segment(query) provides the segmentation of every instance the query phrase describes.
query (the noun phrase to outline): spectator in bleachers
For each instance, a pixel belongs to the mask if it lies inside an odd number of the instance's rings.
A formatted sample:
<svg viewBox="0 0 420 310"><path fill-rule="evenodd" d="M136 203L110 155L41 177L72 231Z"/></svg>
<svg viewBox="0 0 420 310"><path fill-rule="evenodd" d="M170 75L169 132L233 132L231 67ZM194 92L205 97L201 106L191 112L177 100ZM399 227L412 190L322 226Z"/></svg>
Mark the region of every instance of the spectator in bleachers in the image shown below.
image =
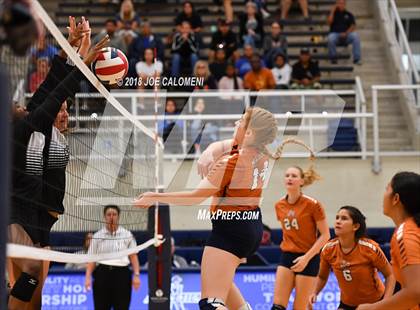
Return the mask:
<svg viewBox="0 0 420 310"><path fill-rule="evenodd" d="M30 75L29 84L29 92L34 93L45 79L48 73L49 69L49 60L46 56L42 58L38 58L37 60L36 67L36 71L34 72Z"/></svg>
<svg viewBox="0 0 420 310"><path fill-rule="evenodd" d="M209 54L209 61L213 61L215 52L217 49L222 48L225 50L226 56L226 60L233 56L236 51L238 47L238 43L236 35L231 29L229 25L226 20L220 19L218 21L218 29L212 36Z"/></svg>
<svg viewBox="0 0 420 310"><path fill-rule="evenodd" d="M220 48L216 50L215 59L215 61L209 65L209 68L212 75L218 81L223 77L226 71L227 63L226 57L225 50L221 48Z"/></svg>
<svg viewBox="0 0 420 310"><path fill-rule="evenodd" d="M127 46L124 39L117 31L117 24L116 20L112 19L109 19L105 21L105 28L98 33L93 39L92 42L96 44L98 42L104 38L107 34L109 36L110 40L109 46L119 49L125 53L126 53L127 49Z"/></svg>
<svg viewBox="0 0 420 310"><path fill-rule="evenodd" d="M242 78L246 75L245 74L251 70L251 60L253 56L255 53L254 49L252 45L246 44L248 45L244 45L243 52L243 56L242 56L235 62L235 66L237 70L238 75ZM262 60L261 59L263 67L265 65L264 64Z"/></svg>
<svg viewBox="0 0 420 310"><path fill-rule="evenodd" d="M268 89L274 89L276 85L273 75L270 69L265 68L261 66L261 59L259 55L254 55L251 60L252 70L245 75L244 80L244 88L249 89L253 91L258 91Z"/></svg>
<svg viewBox="0 0 420 310"><path fill-rule="evenodd" d="M311 59L311 55L309 49L305 48L301 48L300 54L299 61L294 64L292 70L292 84L291 88L296 89L321 89L320 78L321 74L319 69L318 62Z"/></svg>
<svg viewBox="0 0 420 310"><path fill-rule="evenodd" d="M184 126L184 122L180 120L174 120L167 119L158 122L158 127L159 133L162 137L162 138L165 143L165 151L172 153L180 153L182 149L181 150L181 145L182 131ZM169 98L166 102L165 109L165 116L174 116L179 115L179 111L176 104L175 100ZM167 139L171 136L170 143L167 142Z"/></svg>
<svg viewBox="0 0 420 310"><path fill-rule="evenodd" d="M266 36L264 40L263 47L265 62L268 68L272 68L274 64L274 58L280 53L287 57L287 53L288 45L286 37L281 33L281 25L276 21L271 24L271 36Z"/></svg>
<svg viewBox="0 0 420 310"><path fill-rule="evenodd" d="M191 123L190 129L191 139L194 140L194 150L196 154L201 154L202 150L204 150L212 143L218 140L219 136L218 127L210 121L205 121L201 119L194 119ZM194 107L194 111L198 116L206 112L206 104L203 98L199 98L196 102Z"/></svg>
<svg viewBox="0 0 420 310"><path fill-rule="evenodd" d="M332 8L328 17L328 23L330 26L330 32L328 36L328 45L329 57L332 63L335 64L337 63L337 53L336 48L337 44L344 45L352 44L353 62L359 65L361 64L361 46L359 34L355 32L356 24L353 14L346 10L346 0L337 0L336 4Z"/></svg>
<svg viewBox="0 0 420 310"><path fill-rule="evenodd" d="M203 25L200 15L196 12L195 11L192 2L186 0L183 4L183 12L179 13L175 20L176 28L177 26L177 31L181 32L182 23L185 21L189 22L193 31L197 33L201 32Z"/></svg>
<svg viewBox="0 0 420 310"><path fill-rule="evenodd" d="M140 18L135 11L134 6L131 0L125 0L121 3L120 12L116 15L117 27L118 31L123 37L127 46L131 43L134 38L137 37L137 32L140 22Z"/></svg>
<svg viewBox="0 0 420 310"><path fill-rule="evenodd" d="M228 63L226 69L226 75L223 76L220 80L218 84L218 87L219 91L228 91L243 90L243 82L241 78L236 75L236 71L235 67L233 63ZM221 98L225 100L241 99L243 97L231 96L222 96Z"/></svg>
<svg viewBox="0 0 420 310"><path fill-rule="evenodd" d="M144 56L142 61L137 62L136 67L137 76L141 78L143 82L139 84L139 88L144 88L144 85L149 77L159 77L161 74L163 70L163 64L162 62L158 60L154 63L154 57L153 50L150 48L146 48L144 51Z"/></svg>
<svg viewBox="0 0 420 310"><path fill-rule="evenodd" d="M194 86L194 90L208 90L217 89L217 82L216 80L211 73L209 69L209 66L207 62L203 60L198 60L195 65L193 72L193 76L197 77L198 78L203 78L203 83L198 86Z"/></svg>
<svg viewBox="0 0 420 310"><path fill-rule="evenodd" d="M136 31L140 23L140 17L135 11L133 3L131 0L125 0L121 2L120 11L116 16L118 30L129 29Z"/></svg>
<svg viewBox="0 0 420 310"><path fill-rule="evenodd" d="M281 0L281 19L287 19L288 17L288 13L292 4L293 1L291 0ZM304 19L307 20L309 19L309 13L308 4L308 0L298 0Z"/></svg>
<svg viewBox="0 0 420 310"><path fill-rule="evenodd" d="M189 60L191 67L193 68L198 60L199 46L198 42L189 22L184 20L181 25L180 31L175 33L173 40L172 47L172 64L171 73L173 77L178 77L180 73L181 59Z"/></svg>
<svg viewBox="0 0 420 310"><path fill-rule="evenodd" d="M83 248L80 250L74 253L75 254L87 254L93 235L93 233L92 232L88 232L87 234L86 232L83 242ZM67 263L64 268L67 269L83 270L86 269L86 263L82 263L76 264L78 263Z"/></svg>
<svg viewBox="0 0 420 310"><path fill-rule="evenodd" d="M171 237L171 251L172 263L172 267L177 268L185 268L189 267L189 265L186 259L183 257L179 255L175 254L175 241L173 237Z"/></svg>
<svg viewBox="0 0 420 310"><path fill-rule="evenodd" d="M285 56L281 54L278 54L275 58L274 66L272 69L272 73L275 80L276 85L275 89L288 89L289 87L290 80L291 78L292 70L291 66L287 63Z"/></svg>
<svg viewBox="0 0 420 310"><path fill-rule="evenodd" d="M54 45L47 43L47 38L46 40L45 36L40 36L35 46L31 49L30 53L32 58L32 64L35 66L37 62L37 59L42 58L48 58L49 62L50 63L51 63L55 55L58 54L58 50Z"/></svg>
<svg viewBox="0 0 420 310"><path fill-rule="evenodd" d="M258 47L262 44L264 36L264 25L262 17L257 10L257 6L254 2L248 1L246 4L246 11L239 16L240 35L240 39L243 44L244 45L248 44L254 47Z"/></svg>
<svg viewBox="0 0 420 310"><path fill-rule="evenodd" d="M164 46L161 38L153 34L150 21L145 20L140 23L140 34L132 42L128 48L128 57L131 61L133 59L137 62L144 54L144 50L147 48L156 49L156 55L159 60L163 62L164 60Z"/></svg>

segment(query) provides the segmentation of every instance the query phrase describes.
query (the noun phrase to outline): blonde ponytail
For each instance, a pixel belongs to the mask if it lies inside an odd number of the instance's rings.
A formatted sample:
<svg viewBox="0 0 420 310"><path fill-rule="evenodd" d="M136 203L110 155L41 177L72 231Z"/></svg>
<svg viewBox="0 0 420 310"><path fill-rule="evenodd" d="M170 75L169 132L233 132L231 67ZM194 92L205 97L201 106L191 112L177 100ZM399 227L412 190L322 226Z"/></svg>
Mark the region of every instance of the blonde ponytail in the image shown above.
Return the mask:
<svg viewBox="0 0 420 310"><path fill-rule="evenodd" d="M309 160L311 161L309 168L305 171L301 168L297 166L292 166L301 172L301 176L304 180L304 186L310 185L316 181L321 179L320 175L316 172L314 167L315 155L312 149L302 141L297 139L292 138L288 138L283 141L272 155L268 153L272 159L276 160L281 157L284 148L286 144L294 144L302 146L310 152Z"/></svg>

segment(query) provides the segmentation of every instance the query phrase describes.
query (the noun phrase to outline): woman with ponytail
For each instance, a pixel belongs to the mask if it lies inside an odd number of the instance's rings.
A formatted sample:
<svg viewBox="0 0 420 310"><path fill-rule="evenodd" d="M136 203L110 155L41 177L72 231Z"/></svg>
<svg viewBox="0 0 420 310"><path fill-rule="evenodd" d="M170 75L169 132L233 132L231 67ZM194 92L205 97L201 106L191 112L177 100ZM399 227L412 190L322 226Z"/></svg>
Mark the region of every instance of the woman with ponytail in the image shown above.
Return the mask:
<svg viewBox="0 0 420 310"><path fill-rule="evenodd" d="M310 295L313 291L319 268L319 253L321 249L330 238L329 230L323 206L317 200L302 193L302 188L311 184L320 178L312 166L306 171L297 166L290 167L286 170L284 181L287 193L281 200L276 203L275 208L278 221L281 223L283 234L283 239L280 246L282 252L280 262L277 268L273 300L272 310L285 310L289 302L290 295L294 287L296 292L294 302L293 309L307 309ZM315 159L312 150L303 143L299 143L311 152L311 160ZM282 147L280 147L278 152L282 153Z"/></svg>
<svg viewBox="0 0 420 310"><path fill-rule="evenodd" d="M365 217L357 208L350 206L343 206L339 210L336 216L334 230L337 237L329 241L322 249L320 268L315 289L310 298L310 303L313 305L316 301L317 296L322 290L326 284L332 268L337 279L340 290L341 301L337 310L355 310L359 304L378 301L383 298L387 298L391 296L393 292L395 284L395 279L393 275L391 266L378 244L372 240L366 237L366 226ZM378 270L385 276L385 286L378 274Z"/></svg>
<svg viewBox="0 0 420 310"><path fill-rule="evenodd" d="M256 107L247 109L241 120L237 121L233 139L214 143L204 152L215 164L205 166L210 172L201 171L204 177L195 190L191 191L170 193L146 193L141 195L135 203L136 207L147 208L157 202L178 205L196 205L211 197L213 198L210 210L212 217L212 231L210 237L205 246L201 264L201 299L199 303L200 310L231 309L247 310L251 309L233 282L236 268L258 249L263 233L263 227L261 213L259 207L263 184L267 176L270 154L265 147L274 141L277 135L277 123L272 113L261 108Z"/></svg>
<svg viewBox="0 0 420 310"><path fill-rule="evenodd" d="M396 279L402 287L400 291L389 298L373 304L365 304L358 307L358 310L402 309L420 310L420 287L419 283L420 275L420 175L413 172L399 172L393 176L385 191L383 199L383 213L394 221L396 228L391 240L391 260L394 273Z"/></svg>

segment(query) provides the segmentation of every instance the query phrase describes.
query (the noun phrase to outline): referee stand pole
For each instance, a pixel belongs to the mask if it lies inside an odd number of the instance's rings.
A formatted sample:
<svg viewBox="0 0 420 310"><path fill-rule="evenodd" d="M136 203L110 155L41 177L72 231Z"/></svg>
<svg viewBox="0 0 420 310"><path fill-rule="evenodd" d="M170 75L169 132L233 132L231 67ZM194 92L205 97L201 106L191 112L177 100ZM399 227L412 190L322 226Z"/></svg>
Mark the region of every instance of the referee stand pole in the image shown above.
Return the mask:
<svg viewBox="0 0 420 310"><path fill-rule="evenodd" d="M0 146L1 150L0 155L0 310L6 310L6 284L5 277L6 255L7 233L7 228L9 217L10 189L10 126L11 101L8 90L8 75L6 70L2 64L0 64L0 79L3 83L0 83L0 96L3 100L0 104Z"/></svg>
<svg viewBox="0 0 420 310"><path fill-rule="evenodd" d="M170 310L171 264L171 244L170 215L169 206L164 204L159 204L158 221L158 234L161 234L165 240L159 247L151 246L148 249L148 278L149 288L148 292L149 298L149 310ZM150 238L154 237L155 221L155 207L153 206L148 209L148 231L151 235Z"/></svg>

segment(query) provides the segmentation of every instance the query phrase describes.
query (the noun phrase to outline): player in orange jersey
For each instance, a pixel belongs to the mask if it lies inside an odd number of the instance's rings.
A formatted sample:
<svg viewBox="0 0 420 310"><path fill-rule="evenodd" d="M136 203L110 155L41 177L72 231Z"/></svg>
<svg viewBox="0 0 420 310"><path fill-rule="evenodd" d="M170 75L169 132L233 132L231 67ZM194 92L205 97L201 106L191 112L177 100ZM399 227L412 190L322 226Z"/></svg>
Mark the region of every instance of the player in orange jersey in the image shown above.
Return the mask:
<svg viewBox="0 0 420 310"><path fill-rule="evenodd" d="M395 279L393 275L391 266L378 244L370 239L366 238L366 228L365 217L357 208L350 206L344 206L337 212L334 228L336 237L327 243L322 250L320 268L317 280L315 291L310 298L311 305L315 303L317 295L326 285L331 269L332 269L338 281L341 295L341 300L338 310L355 310L359 304L375 302L392 295L395 284ZM378 270L385 276L385 286L381 281L378 274Z"/></svg>
<svg viewBox="0 0 420 310"><path fill-rule="evenodd" d="M358 307L359 310L386 310L390 309L397 310L420 310L420 202L420 175L413 172L401 172L396 174L388 185L384 194L383 203L383 212L394 221L396 228L391 241L391 261L396 279L401 285L401 290L391 297L378 302L374 304L365 304Z"/></svg>
<svg viewBox="0 0 420 310"><path fill-rule="evenodd" d="M233 281L236 269L243 261L257 250L261 240L263 231L262 220L259 205L263 184L267 174L269 156L276 159L280 157L282 145L275 154L271 155L265 147L276 139L277 131L277 123L272 113L257 107L247 109L241 120L236 123L234 138L228 153L219 157L216 151L213 155L217 159L205 178L200 182L195 190L187 192L165 193L146 193L141 195L135 203L137 207L147 208L157 202L178 205L190 205L199 204L209 197L213 197L211 211L216 218L212 218L212 233L204 249L201 267L201 299L199 305L201 310L225 309L225 303L229 309L249 310L250 308ZM251 211L259 216L251 220L244 217L245 211L248 215ZM221 141L215 146L221 146L227 141Z"/></svg>
<svg viewBox="0 0 420 310"><path fill-rule="evenodd" d="M282 226L283 235L283 239L280 246L282 253L279 265L277 268L275 284L272 310L285 310L288 304L291 293L294 287L296 291L294 303L294 309L306 309L309 303L309 297L313 290L318 272L319 266L319 253L322 248L330 237L328 225L323 207L317 200L307 196L302 193L302 187L309 185L319 178L312 166L306 173L300 167L294 166L286 170L284 181L288 193L275 206L277 217Z"/></svg>

